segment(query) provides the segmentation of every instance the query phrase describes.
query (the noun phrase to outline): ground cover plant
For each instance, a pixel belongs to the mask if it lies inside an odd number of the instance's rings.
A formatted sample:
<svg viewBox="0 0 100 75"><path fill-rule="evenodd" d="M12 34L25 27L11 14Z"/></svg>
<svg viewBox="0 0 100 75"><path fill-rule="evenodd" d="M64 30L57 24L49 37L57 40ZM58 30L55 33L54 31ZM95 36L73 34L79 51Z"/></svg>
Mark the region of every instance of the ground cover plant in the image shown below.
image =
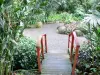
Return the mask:
<svg viewBox="0 0 100 75"><path fill-rule="evenodd" d="M85 42L81 48L79 52L79 56L77 64L76 68L77 66L77 70L76 70L78 75L99 75L100 73L100 57L99 53L100 55L100 50L96 50L95 48L93 51L89 44L91 43L89 42Z"/></svg>
<svg viewBox="0 0 100 75"><path fill-rule="evenodd" d="M14 47L14 52L15 50L14 57L14 63L13 61L14 65L13 68L14 70L23 69L29 70L32 69L37 69L37 61L36 48L36 41L33 40L33 39L25 37L21 37L18 42L17 44L18 45Z"/></svg>
<svg viewBox="0 0 100 75"><path fill-rule="evenodd" d="M14 74L19 75L40 75L37 71L33 70L19 70L15 71L16 73Z"/></svg>
<svg viewBox="0 0 100 75"><path fill-rule="evenodd" d="M83 19L82 18L81 16L76 17L78 16L75 16L75 14L71 14L66 12L60 13L58 13L54 12L56 13L52 12L48 17L47 21L50 22L57 22L55 21L63 22L68 24L74 21L78 21Z"/></svg>

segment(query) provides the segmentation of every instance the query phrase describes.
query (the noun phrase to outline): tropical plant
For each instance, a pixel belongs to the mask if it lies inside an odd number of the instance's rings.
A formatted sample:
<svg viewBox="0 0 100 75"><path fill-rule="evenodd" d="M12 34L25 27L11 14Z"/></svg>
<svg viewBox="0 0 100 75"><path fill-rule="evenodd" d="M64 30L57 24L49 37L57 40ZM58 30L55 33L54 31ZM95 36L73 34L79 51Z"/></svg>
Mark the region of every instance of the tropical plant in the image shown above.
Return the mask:
<svg viewBox="0 0 100 75"><path fill-rule="evenodd" d="M100 63L98 62L100 62L99 57L100 59L100 54L99 56L100 51L96 50L96 48L93 49L95 50L92 49L90 45L91 45L91 42L86 42L83 44L82 45L79 52L79 56L77 64L77 70L76 70L78 75L85 75L83 74L88 75L90 74L95 75L99 75L100 73L100 66L99 68Z"/></svg>
<svg viewBox="0 0 100 75"><path fill-rule="evenodd" d="M11 22L9 15L10 16L8 13L6 7L5 9L3 5L1 5L0 8L1 9L0 12L0 75L10 75L11 71L11 67L13 59L13 57L12 56L14 51L13 50L13 46L15 42L15 37L17 32L13 29L16 29L17 27L12 25ZM13 34L14 33L16 34Z"/></svg>
<svg viewBox="0 0 100 75"><path fill-rule="evenodd" d="M88 28L89 32L88 30L88 36L87 37L91 42L91 48L95 40L94 37L96 37L98 41L99 40L100 40L99 36L100 38L100 14L99 16L100 13L99 12L95 10L96 13L92 14L88 14L86 18L85 16L84 22L85 21L87 25L88 23Z"/></svg>
<svg viewBox="0 0 100 75"><path fill-rule="evenodd" d="M39 10L41 3L42 5L42 2L38 2L41 0L36 1L38 0L0 0L0 75L10 75L11 71L12 73L13 59L14 50L13 47L14 49L14 44L18 44L16 43L22 35L24 29L24 25L27 25L30 17L27 17L33 13L32 11L34 11L34 15L35 14L40 12L40 8ZM31 18L33 17L32 15ZM38 6L39 4L39 8Z"/></svg>
<svg viewBox="0 0 100 75"><path fill-rule="evenodd" d="M47 22L47 19L50 14L52 11L56 11L56 10L60 4L61 1L62 3L62 0L45 0L45 4L47 4L43 7L45 14L45 22Z"/></svg>
<svg viewBox="0 0 100 75"><path fill-rule="evenodd" d="M95 6L94 5L96 4L94 4L92 9L92 13L91 11L89 15L88 13L84 19L84 21L88 27L88 31L87 38L89 41L90 42L86 44L84 48L80 49L79 56L78 66L77 67L80 73L82 74L86 74L99 75L100 73L100 66L99 68L100 63L99 59L100 57L99 52L100 54L100 42L99 44L100 38L100 13L96 8L96 7L98 4Z"/></svg>
<svg viewBox="0 0 100 75"><path fill-rule="evenodd" d="M60 13L53 12L48 16L47 21L49 22L53 22L58 21L62 22L67 23L67 24L72 22L75 21L79 21L83 19L82 17L78 16L77 16L74 14L70 14L66 12Z"/></svg>
<svg viewBox="0 0 100 75"><path fill-rule="evenodd" d="M21 37L18 42L17 46L14 46L14 52L15 50L14 55L14 67L13 65L14 70L23 69L29 70L30 69L36 69L37 65L37 61L36 50L36 42L30 38L25 37Z"/></svg>

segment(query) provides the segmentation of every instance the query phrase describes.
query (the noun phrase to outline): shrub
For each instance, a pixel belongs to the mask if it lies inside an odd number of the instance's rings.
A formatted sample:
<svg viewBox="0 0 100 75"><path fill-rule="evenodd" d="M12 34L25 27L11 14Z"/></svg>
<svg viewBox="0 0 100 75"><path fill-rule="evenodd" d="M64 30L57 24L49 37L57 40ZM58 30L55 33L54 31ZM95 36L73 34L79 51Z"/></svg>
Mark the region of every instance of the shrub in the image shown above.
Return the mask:
<svg viewBox="0 0 100 75"><path fill-rule="evenodd" d="M84 17L85 13L85 10L81 5L77 8L76 8L75 12L75 16L76 16Z"/></svg>
<svg viewBox="0 0 100 75"><path fill-rule="evenodd" d="M14 46L15 53L14 54L14 67L13 65L14 70L23 69L27 69L25 70L30 69L35 69L37 67L37 63L36 50L36 42L33 40L29 38L25 37L21 37L19 40L18 44L15 48Z"/></svg>
<svg viewBox="0 0 100 75"><path fill-rule="evenodd" d="M100 73L100 59L99 61L100 58L100 54L99 56L100 52L100 51L95 49L94 47L93 51L90 45L91 42L86 42L88 43L85 43L80 47L79 56L77 64L77 75L99 75Z"/></svg>
<svg viewBox="0 0 100 75"><path fill-rule="evenodd" d="M68 24L74 21L78 21L83 19L82 18L80 15L76 16L75 14L72 14L65 12L57 14L59 13L54 13L54 12L50 14L48 18L48 22L53 22L57 21L64 22Z"/></svg>
<svg viewBox="0 0 100 75"><path fill-rule="evenodd" d="M41 28L43 26L42 22L37 22L35 25L36 28Z"/></svg>
<svg viewBox="0 0 100 75"><path fill-rule="evenodd" d="M39 73L38 73L36 69L36 71L34 70L17 70L15 71L16 75L39 75Z"/></svg>
<svg viewBox="0 0 100 75"><path fill-rule="evenodd" d="M49 22L62 21L61 15L60 14L52 13L51 13L48 18L47 21Z"/></svg>

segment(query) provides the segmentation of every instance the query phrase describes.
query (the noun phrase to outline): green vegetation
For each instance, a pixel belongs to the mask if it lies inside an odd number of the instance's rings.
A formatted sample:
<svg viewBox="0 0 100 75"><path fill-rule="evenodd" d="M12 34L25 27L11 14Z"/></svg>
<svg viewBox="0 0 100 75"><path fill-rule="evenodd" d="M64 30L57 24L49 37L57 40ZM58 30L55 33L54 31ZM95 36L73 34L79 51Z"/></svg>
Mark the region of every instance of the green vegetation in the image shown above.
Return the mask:
<svg viewBox="0 0 100 75"><path fill-rule="evenodd" d="M82 74L86 74L99 75L100 73L100 59L99 61L100 57L100 54L99 56L100 52L100 41L99 43L100 39L100 13L97 8L98 6L99 1L94 2L98 4L97 5L95 4L94 4L92 12L91 11L89 15L88 13L84 19L84 21L88 27L88 32L86 36L86 38L87 38L89 42L82 46L85 46L83 47L82 47L79 53L79 59L78 63L79 65L77 67L79 75Z"/></svg>
<svg viewBox="0 0 100 75"><path fill-rule="evenodd" d="M91 44L90 40L89 42L85 42L81 47L79 52L79 56L77 64L77 70L76 71L78 75L82 74L80 75L86 74L99 75L100 73L100 66L99 68L100 64L100 59L99 61L100 57L100 54L99 56L100 52L100 49L97 49L96 46L91 45L95 48L94 49L90 47L92 46L89 44ZM99 47L100 47L100 46L99 45Z"/></svg>
<svg viewBox="0 0 100 75"><path fill-rule="evenodd" d="M36 42L33 40L29 38L23 37L22 37L18 40L20 41L16 44L18 45L14 47L14 53L15 51L14 56L14 63L13 61L14 65L14 70L23 69L29 70L32 69L36 69L37 65L37 61L36 50Z"/></svg>
<svg viewBox="0 0 100 75"><path fill-rule="evenodd" d="M34 16L32 16L30 15L32 14L37 13L35 12L39 13L39 11L38 11L39 9L34 9L34 12L32 12L33 10L32 6L33 7L36 8L36 6L38 3L38 1L34 1L20 0L2 0L2 1L0 0L0 75L10 75L13 70L13 67L11 67L15 64L13 64L14 60L14 56L13 56L15 52L14 49L14 48L17 44L17 43L22 36L23 31L25 26L27 25L29 20ZM25 64L23 65L24 64L19 64L24 68L25 68ZM39 6L41 4L40 2ZM30 16L32 17L30 19ZM36 57L32 58L35 59L35 58ZM29 66L30 68L29 64L27 67Z"/></svg>
<svg viewBox="0 0 100 75"><path fill-rule="evenodd" d="M15 71L16 73L16 75L38 75L40 74L36 72L38 71L32 70L19 70Z"/></svg>
<svg viewBox="0 0 100 75"><path fill-rule="evenodd" d="M74 14L70 14L66 12L62 12L64 13L51 13L48 18L47 21L50 22L54 22L58 21L68 23L72 23L70 22L82 20L82 16L78 16L78 17Z"/></svg>
<svg viewBox="0 0 100 75"><path fill-rule="evenodd" d="M41 25L43 23L59 21L59 22L63 22L69 24L73 22L74 21L82 21L83 17L87 27L87 30L82 32L88 33L87 34L86 37L90 42L90 43L87 49L89 50L88 53L91 53L91 51L93 52L91 55L93 59L91 59L91 62L85 62L83 63L86 64L90 64L89 67L91 64L95 65L95 61L98 64L100 64L98 61L99 56L98 55L100 52L100 12L100 0L0 0L0 75L10 75L11 72L13 72L13 68L17 69L19 69L15 66L18 65L22 68L27 69L32 69L36 67L36 59L35 44L34 40L31 40L22 36L23 30L31 25L37 25L37 27L42 27L42 25ZM98 70L100 69L100 66L99 69L96 67L92 67L92 71L88 73L98 74L97 75L100 73ZM38 25L38 23L41 23L40 25ZM96 73L92 72L94 71L98 73ZM80 60L80 62L83 62L83 61ZM23 59L19 59L22 58L23 56ZM84 74L83 72L80 73ZM82 30L84 28L83 26ZM31 61L28 60L30 59ZM89 49L90 48L92 49ZM95 57L97 58L94 58Z"/></svg>

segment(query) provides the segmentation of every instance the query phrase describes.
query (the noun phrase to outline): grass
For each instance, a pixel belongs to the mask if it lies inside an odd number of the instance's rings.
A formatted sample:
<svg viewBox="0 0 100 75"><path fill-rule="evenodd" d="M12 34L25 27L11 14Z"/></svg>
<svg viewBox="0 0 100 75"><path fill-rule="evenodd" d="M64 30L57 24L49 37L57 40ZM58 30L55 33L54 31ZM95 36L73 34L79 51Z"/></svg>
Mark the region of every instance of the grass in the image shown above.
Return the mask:
<svg viewBox="0 0 100 75"><path fill-rule="evenodd" d="M65 12L59 14L57 13L51 13L48 18L48 22L53 22L58 21L68 23L70 23L74 21L79 21L83 19L81 16L75 16L77 15L70 13L72 14Z"/></svg>
<svg viewBox="0 0 100 75"><path fill-rule="evenodd" d="M74 13L75 14L71 13L64 12L60 13L53 12L48 16L47 20L48 24L49 22L52 23L53 23L57 21L67 23L68 24L74 21L79 21L83 19L83 17ZM34 28L36 23L39 22L40 22L44 23L45 21L45 15L43 14L39 15L34 16L37 18L35 19L30 22L30 25L27 25L27 28Z"/></svg>

